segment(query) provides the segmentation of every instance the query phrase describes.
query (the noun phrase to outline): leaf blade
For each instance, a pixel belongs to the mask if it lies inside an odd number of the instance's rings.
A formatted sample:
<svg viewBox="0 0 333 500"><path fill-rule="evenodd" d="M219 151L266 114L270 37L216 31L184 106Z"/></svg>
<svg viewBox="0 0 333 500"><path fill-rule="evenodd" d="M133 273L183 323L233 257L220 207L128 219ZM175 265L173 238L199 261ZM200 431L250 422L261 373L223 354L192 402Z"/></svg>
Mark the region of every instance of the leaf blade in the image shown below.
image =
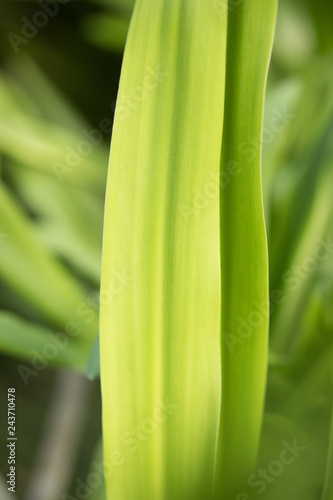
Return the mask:
<svg viewBox="0 0 333 500"><path fill-rule="evenodd" d="M238 173L225 188L221 185L221 244L222 308L221 312L222 330L222 386L221 417L216 476L216 498L230 499L235 498L255 466L262 418L267 364L268 328L268 261L266 235L263 213L261 185L261 152L259 148L250 153L246 148L248 141L261 144L265 87L273 38L276 12L276 2L257 1L243 2L234 8L230 5L228 16L228 38L225 107L221 163L221 173L227 173L231 165L238 167ZM258 319L251 321L255 314Z"/></svg>
<svg viewBox="0 0 333 500"><path fill-rule="evenodd" d="M169 404L170 415L164 412L165 419L148 438L144 433L134 458L124 449L124 463L106 483L109 496L136 499L199 498L212 492L219 410L220 382L219 332L220 326L219 240L218 221L219 215L218 192L201 211L192 205L191 196L198 190L201 195L213 177L218 183L223 111L226 29L226 17L220 18L211 4L183 1L172 2L159 0L153 4L147 1L139 1L136 6L129 33L123 67L112 141L106 207L102 271L102 290L106 288L113 270L127 266L127 273L134 277L131 286L106 308L101 307L101 363L105 459L109 459L113 450L121 446L116 437L124 435L133 440L132 430L143 427L145 419L161 412ZM155 70L162 79L134 108L124 107L124 97L132 95ZM181 210L184 204L190 205L190 219Z"/></svg>

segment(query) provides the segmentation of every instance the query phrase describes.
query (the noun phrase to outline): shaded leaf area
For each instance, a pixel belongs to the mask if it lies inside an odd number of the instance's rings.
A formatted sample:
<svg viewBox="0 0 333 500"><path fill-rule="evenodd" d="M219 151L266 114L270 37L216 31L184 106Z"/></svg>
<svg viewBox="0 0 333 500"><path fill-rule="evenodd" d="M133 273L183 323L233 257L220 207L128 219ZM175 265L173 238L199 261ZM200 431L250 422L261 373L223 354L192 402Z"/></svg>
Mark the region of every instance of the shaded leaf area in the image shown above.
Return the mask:
<svg viewBox="0 0 333 500"><path fill-rule="evenodd" d="M216 498L234 498L238 492L239 484L245 480L256 464L263 410L266 380L268 341L268 253L262 201L261 178L261 152L259 147L252 155L243 149L244 140L260 141L262 134L263 109L267 76L275 28L277 4L258 1L243 4L228 13L228 39L224 122L221 159L221 171L226 173L233 163L238 167L238 173L227 187L222 186L220 193L221 229L221 274L222 280L221 321L222 381L221 410L216 475ZM234 353L235 337L240 322L245 324L255 316L254 308L258 303L261 310L260 321L256 317L254 327L246 342L239 345Z"/></svg>

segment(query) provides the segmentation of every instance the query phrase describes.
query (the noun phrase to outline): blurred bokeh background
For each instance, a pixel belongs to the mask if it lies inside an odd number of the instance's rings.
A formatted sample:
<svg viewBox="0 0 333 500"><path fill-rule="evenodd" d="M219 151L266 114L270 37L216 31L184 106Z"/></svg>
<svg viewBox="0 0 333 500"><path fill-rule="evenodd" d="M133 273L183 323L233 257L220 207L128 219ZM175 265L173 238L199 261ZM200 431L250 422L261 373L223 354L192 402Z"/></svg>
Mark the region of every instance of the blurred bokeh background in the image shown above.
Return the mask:
<svg viewBox="0 0 333 500"><path fill-rule="evenodd" d="M98 352L98 304L104 196L112 122L125 40L134 0L72 0L59 2L1 1L0 5L0 412L0 498L6 499L7 454L4 450L7 436L6 403L8 387L16 387L17 411L17 492L9 496L14 500L105 499L101 475L101 411ZM263 187L270 256L271 296L270 360L265 418L260 461L264 465L278 457L285 441L296 441L305 448L296 463L266 486L269 499L329 499L330 492L324 491L325 473L328 469L329 439L333 450L332 404L333 400L333 215L333 4L327 0L280 0L276 38L267 91L263 145ZM250 139L241 146L249 152L261 146Z"/></svg>

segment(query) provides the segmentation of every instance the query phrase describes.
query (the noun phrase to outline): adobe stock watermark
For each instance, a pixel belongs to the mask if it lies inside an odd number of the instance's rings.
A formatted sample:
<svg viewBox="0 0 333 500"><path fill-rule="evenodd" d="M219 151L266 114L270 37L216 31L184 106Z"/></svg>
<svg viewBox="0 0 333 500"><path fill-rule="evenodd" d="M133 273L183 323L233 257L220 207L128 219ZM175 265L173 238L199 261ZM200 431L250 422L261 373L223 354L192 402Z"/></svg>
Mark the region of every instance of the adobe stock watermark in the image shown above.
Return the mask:
<svg viewBox="0 0 333 500"><path fill-rule="evenodd" d="M51 165L57 179L62 182L65 175L69 174L79 167L83 160L91 154L94 148L99 147L103 141L104 135L111 135L113 120L109 117L105 117L100 120L98 129L95 128L90 130L83 129L81 132L83 138L77 142L75 146L68 145L65 147L64 162L53 161ZM153 68L147 68L141 85L136 85L129 94L120 91L116 103L116 119L122 121L129 117L131 110L138 108L141 103L162 83L169 74L169 72L162 71L161 64ZM115 101L110 106L113 115L115 109Z"/></svg>
<svg viewBox="0 0 333 500"><path fill-rule="evenodd" d="M179 206L179 210L186 224L190 222L192 216L196 216L200 214L201 211L208 207L212 200L218 198L220 189L225 189L229 184L232 178L240 174L242 169L238 163L234 161L229 161L225 170L220 172L212 173L208 176L207 181L202 189L193 189L190 199L187 203L181 203Z"/></svg>
<svg viewBox="0 0 333 500"><path fill-rule="evenodd" d="M98 314L98 308L102 309L111 303L117 295L121 294L135 279L135 277L127 273L126 269L124 269L120 272L116 271L112 271L107 287L100 290L100 292L89 297L83 302L79 304L76 310L77 315L84 318L85 323L89 324L93 322Z"/></svg>
<svg viewBox="0 0 333 500"><path fill-rule="evenodd" d="M234 353L237 345L242 344L255 332L256 328L260 327L272 314L276 306L284 303L287 299L286 290L296 291L309 276L317 270L320 263L326 262L333 254L333 242L332 237L330 234L326 239L318 238L317 243L311 256L304 259L300 265L294 265L282 275L282 280L285 285L285 291L278 289L271 291L269 301L264 301L260 303L256 301L253 304L253 309L247 318L238 317L236 331L233 333L225 332L223 335L223 340L230 353Z"/></svg>
<svg viewBox="0 0 333 500"><path fill-rule="evenodd" d="M21 19L22 22L21 33L8 32L7 37L15 53L19 54L19 48L22 44L25 45L38 34L39 30L45 27L48 23L50 19L55 17L58 13L61 5L67 4L70 0L53 0L47 1L39 0L37 3L41 9L34 13L31 19L28 19L25 15Z"/></svg>
<svg viewBox="0 0 333 500"><path fill-rule="evenodd" d="M246 155L248 161L254 160L257 155L260 151L265 149L274 139L277 135L283 132L290 124L294 120L296 116L295 114L289 112L285 106L282 110L275 108L273 111L273 115L270 120L268 124L263 127L262 136L259 138L251 138L244 142L240 144L239 150L245 157Z"/></svg>
<svg viewBox="0 0 333 500"><path fill-rule="evenodd" d="M171 402L167 396L164 401L160 400L156 400L156 405L150 418L146 418L138 425L123 433L120 439L120 445L118 450L114 450L105 460L100 462L94 461L91 468L92 470L84 481L80 478L75 478L75 497L68 494L63 494L60 500L88 500L96 489L101 488L104 478L108 479L121 467L125 464L129 456L137 451L150 437L154 432L170 418L179 407L179 405Z"/></svg>
<svg viewBox="0 0 333 500"><path fill-rule="evenodd" d="M134 87L130 93L126 94L121 90L117 98L116 117L119 120L125 120L130 114L131 110L136 109L148 96L154 90L169 76L170 72L163 71L160 64L155 68L147 68L146 73L141 84Z"/></svg>
<svg viewBox="0 0 333 500"><path fill-rule="evenodd" d="M267 469L259 468L254 473L250 475L247 481L247 485L254 490L253 493L257 495L263 494L269 486L271 484L275 482L283 473L286 467L288 467L295 462L295 461L307 448L298 444L296 439L293 439L292 445L286 440L282 442L283 447L279 455L278 459L272 461L268 464ZM247 493L243 492L237 495L236 500L251 500L252 497Z"/></svg>
<svg viewBox="0 0 333 500"><path fill-rule="evenodd" d="M82 129L81 132L83 139L77 142L74 148L68 144L65 148L65 157L64 162L53 161L51 165L54 173L58 181L62 183L66 174L70 174L78 167L79 167L83 160L91 154L95 148L101 145L105 135L110 135L112 128L112 120L109 118L103 118L99 123L99 128L90 130Z"/></svg>
<svg viewBox="0 0 333 500"><path fill-rule="evenodd" d="M31 361L27 364L20 364L17 366L17 370L25 386L28 386L30 382L30 378L38 376L43 370L47 368L52 361L58 356L60 352L66 349L73 337L77 336L81 332L66 328L66 333L54 333L48 332L47 337L48 341L39 349L33 347L30 351L31 355Z"/></svg>

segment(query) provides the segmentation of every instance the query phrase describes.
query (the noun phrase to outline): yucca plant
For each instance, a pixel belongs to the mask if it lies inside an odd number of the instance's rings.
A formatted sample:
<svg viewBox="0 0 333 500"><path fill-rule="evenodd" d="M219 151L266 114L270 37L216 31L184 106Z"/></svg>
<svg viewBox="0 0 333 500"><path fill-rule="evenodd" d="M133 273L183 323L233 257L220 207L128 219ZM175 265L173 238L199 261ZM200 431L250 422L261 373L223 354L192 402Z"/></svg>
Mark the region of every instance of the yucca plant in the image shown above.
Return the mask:
<svg viewBox="0 0 333 500"><path fill-rule="evenodd" d="M114 272L125 268L129 283L105 305L101 302L101 365L105 462L114 466L114 473L106 478L109 498L164 499L235 498L255 467L262 421L268 349L268 289L267 250L261 193L260 150L251 158L241 146L250 138L261 140L265 85L273 37L276 9L276 2L245 1L236 6L222 2L212 3L159 0L155 2L139 0L135 7L126 44L112 139L105 216L101 294L108 289Z"/></svg>

